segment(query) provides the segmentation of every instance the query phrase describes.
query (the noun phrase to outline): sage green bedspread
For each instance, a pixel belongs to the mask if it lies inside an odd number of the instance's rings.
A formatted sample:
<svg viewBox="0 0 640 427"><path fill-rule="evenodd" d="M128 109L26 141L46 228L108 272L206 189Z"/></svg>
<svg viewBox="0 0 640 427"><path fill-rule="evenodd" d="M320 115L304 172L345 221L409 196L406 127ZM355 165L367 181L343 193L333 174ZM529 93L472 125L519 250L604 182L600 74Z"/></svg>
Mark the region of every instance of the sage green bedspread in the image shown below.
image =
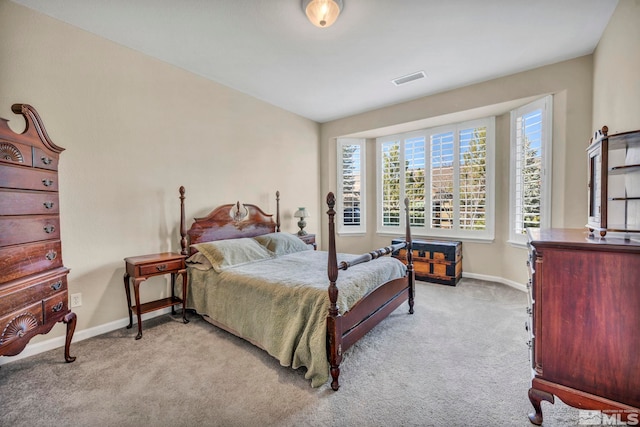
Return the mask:
<svg viewBox="0 0 640 427"><path fill-rule="evenodd" d="M188 273L189 283L187 306L225 326L241 337L261 347L278 360L282 366L306 367L305 378L310 379L312 387L318 387L329 379L329 364L326 351L326 320L329 306L327 264L328 252L311 250L299 252L237 266L218 273L211 269L206 271L190 268ZM341 314L349 310L357 301L383 283L405 275L406 267L395 258L383 257L372 261L357 265L339 273L337 284L339 291L338 304ZM355 258L355 255L338 254L338 262Z"/></svg>

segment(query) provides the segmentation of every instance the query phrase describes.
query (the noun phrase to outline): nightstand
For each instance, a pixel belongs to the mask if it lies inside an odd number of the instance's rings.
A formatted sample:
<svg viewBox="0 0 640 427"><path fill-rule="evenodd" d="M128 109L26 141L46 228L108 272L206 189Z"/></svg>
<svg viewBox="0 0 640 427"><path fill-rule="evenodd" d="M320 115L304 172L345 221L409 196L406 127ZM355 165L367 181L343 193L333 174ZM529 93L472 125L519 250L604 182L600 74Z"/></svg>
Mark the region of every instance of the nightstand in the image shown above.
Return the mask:
<svg viewBox="0 0 640 427"><path fill-rule="evenodd" d="M316 246L315 234L311 234L299 235L297 234L298 237L307 244L313 246L313 247L315 251L317 247Z"/></svg>
<svg viewBox="0 0 640 427"><path fill-rule="evenodd" d="M178 253L161 253L155 254L124 258L126 266L124 277L124 283L128 305L129 321L127 328L131 328L133 324L133 310L135 310L138 324L138 333L135 340L142 338L142 324L141 315L149 312L168 307L172 308L172 314L176 314L175 305L182 304L183 323L188 323L185 304L187 292L187 278L185 262L185 256ZM166 274L171 274L171 297L140 304L139 288L141 283L151 277ZM175 296L175 287L176 275L182 275L182 299ZM135 305L131 306L130 278L133 278Z"/></svg>

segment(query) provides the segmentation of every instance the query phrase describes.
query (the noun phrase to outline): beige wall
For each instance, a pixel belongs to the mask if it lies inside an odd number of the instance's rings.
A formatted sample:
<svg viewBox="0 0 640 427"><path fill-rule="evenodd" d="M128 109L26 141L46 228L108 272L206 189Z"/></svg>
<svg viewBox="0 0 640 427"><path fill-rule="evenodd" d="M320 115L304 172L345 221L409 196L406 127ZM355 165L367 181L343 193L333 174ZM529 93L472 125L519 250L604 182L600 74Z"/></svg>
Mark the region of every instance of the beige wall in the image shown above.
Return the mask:
<svg viewBox="0 0 640 427"><path fill-rule="evenodd" d="M307 220L309 229L314 231L319 214L318 124L60 22L5 0L0 0L0 117L11 119L10 124L15 131L23 131L23 119L10 111L12 103L29 103L38 110L53 142L65 148L60 160L61 224L64 263L70 268L69 292L82 292L83 306L74 309L78 316L77 334L86 329L123 320L127 315L123 278L125 257L170 250L179 251L179 185L187 189L186 208L187 218L201 216L217 205L238 200L258 204L269 212L275 212L275 190L281 191L283 230L297 231L293 213L298 206L307 206L313 216ZM155 278L142 286L143 299L165 296L168 291L167 280ZM31 343L63 334L65 327L57 325L51 334L35 339Z"/></svg>
<svg viewBox="0 0 640 427"><path fill-rule="evenodd" d="M593 131L607 125L611 134L640 129L640 25L640 0L620 1L599 43L594 55L594 90ZM609 223L621 223L626 216L633 223L638 223L638 208L632 203L610 202L607 207ZM621 176L609 177L609 190L622 195L622 190L631 192L640 187L640 178L635 174ZM609 167L628 161L634 164L640 156L640 147L632 147L625 154L623 150L611 151L609 158Z"/></svg>
<svg viewBox="0 0 640 427"><path fill-rule="evenodd" d="M385 135L400 129L419 129L451 119L460 120L496 114L496 237L493 243L463 242L463 270L468 274L500 280L510 284L523 286L528 276L525 267L526 249L508 244L509 156L509 110L534 98L549 94L554 94L553 163L553 187L552 222L555 227L583 227L586 219L586 173L585 148L591 131L592 55L575 59L443 93L324 124L321 127L321 170L326 171L321 178L322 193L336 190L336 137L354 134ZM375 234L375 217L369 214L367 237L338 237L337 246L353 252L362 252L389 244L391 236L380 236ZM367 189L368 205L371 210L375 201L375 185L369 185ZM369 183L375 182L374 162L369 161ZM370 142L367 154L369 159L375 157L374 145Z"/></svg>
<svg viewBox="0 0 640 427"><path fill-rule="evenodd" d="M640 0L621 0L613 14L594 54L594 87L593 130L607 125L611 133L627 131L640 129Z"/></svg>

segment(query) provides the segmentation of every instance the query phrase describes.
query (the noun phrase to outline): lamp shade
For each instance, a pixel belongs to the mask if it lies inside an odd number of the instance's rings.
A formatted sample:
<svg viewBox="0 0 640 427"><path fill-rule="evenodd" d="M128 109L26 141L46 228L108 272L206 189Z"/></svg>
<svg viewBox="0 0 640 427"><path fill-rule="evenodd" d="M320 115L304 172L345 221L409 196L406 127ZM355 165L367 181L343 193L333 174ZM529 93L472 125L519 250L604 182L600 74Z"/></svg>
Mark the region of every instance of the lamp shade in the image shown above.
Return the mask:
<svg viewBox="0 0 640 427"><path fill-rule="evenodd" d="M337 19L342 7L342 0L303 0L303 8L308 19L317 27L324 28L331 26Z"/></svg>
<svg viewBox="0 0 640 427"><path fill-rule="evenodd" d="M294 213L294 217L299 218L306 218L310 216L305 207L299 207L297 211Z"/></svg>

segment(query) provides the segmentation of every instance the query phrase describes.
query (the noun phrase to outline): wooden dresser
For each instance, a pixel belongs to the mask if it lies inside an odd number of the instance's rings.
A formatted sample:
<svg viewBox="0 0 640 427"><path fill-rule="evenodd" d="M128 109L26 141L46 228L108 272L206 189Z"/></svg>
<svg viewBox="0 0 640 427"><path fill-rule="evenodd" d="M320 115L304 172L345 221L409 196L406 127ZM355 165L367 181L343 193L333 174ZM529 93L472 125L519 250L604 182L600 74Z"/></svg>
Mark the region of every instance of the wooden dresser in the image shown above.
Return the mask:
<svg viewBox="0 0 640 427"><path fill-rule="evenodd" d="M6 119L0 119L0 356L11 356L20 353L34 335L48 333L57 322L64 322L67 326L65 349L65 360L70 363L76 358L70 356L69 349L76 323L76 315L68 309L67 275L69 271L63 264L60 231L58 187L58 160L63 148L56 146L49 138L38 114L30 105L16 104L11 107L14 113L23 115L26 121L26 129L19 135L10 129Z"/></svg>
<svg viewBox="0 0 640 427"><path fill-rule="evenodd" d="M584 410L597 410L625 419L626 415L637 417L640 406L640 370L638 361L640 356L640 242L628 241L608 235L604 238L591 236L584 229L529 229L530 258L528 262L530 274L529 291L530 298L529 323L532 369L532 385L529 391L529 397L536 411L528 416L535 425L543 423L541 401L554 402L554 395L567 404Z"/></svg>

